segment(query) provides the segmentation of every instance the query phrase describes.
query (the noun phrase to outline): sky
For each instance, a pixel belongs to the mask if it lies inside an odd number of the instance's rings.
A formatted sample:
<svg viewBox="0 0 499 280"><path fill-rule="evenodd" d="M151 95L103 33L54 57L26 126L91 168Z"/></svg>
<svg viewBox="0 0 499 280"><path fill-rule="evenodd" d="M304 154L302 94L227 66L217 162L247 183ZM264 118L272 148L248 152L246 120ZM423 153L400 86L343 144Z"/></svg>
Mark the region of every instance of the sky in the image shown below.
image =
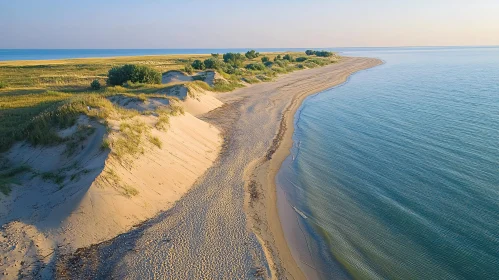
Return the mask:
<svg viewBox="0 0 499 280"><path fill-rule="evenodd" d="M499 45L499 0L285 0L175 0L0 0L0 48L279 48L286 47L290 48L402 46L436 46Z"/></svg>

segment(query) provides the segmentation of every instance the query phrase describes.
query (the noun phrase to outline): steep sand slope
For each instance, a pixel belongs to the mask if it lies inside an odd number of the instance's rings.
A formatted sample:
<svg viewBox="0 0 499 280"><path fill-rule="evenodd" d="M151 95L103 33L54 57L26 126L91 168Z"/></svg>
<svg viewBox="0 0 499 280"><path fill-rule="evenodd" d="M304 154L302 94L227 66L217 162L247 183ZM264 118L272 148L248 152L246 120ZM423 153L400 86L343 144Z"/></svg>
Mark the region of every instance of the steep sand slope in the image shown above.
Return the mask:
<svg viewBox="0 0 499 280"><path fill-rule="evenodd" d="M275 205L275 189L272 185L277 164L267 168L268 160L273 157L296 109L304 97L344 82L351 73L378 65L380 60L363 58L343 58L341 62L320 68L299 71L281 77L275 82L263 83L218 96L226 105L203 116L205 120L215 125L225 133L225 141L221 156L191 191L170 209L139 227L110 241L81 250L76 254L61 259L58 264L59 275L69 275L73 278L94 278L111 277L121 279L228 279L281 278L300 279L304 277L291 255L282 233ZM258 194L251 199L247 191L248 186Z"/></svg>
<svg viewBox="0 0 499 280"><path fill-rule="evenodd" d="M50 147L34 147L20 142L5 155L10 162L18 164L26 163L39 173L65 174L65 178L56 183L42 176L26 176L8 197L2 197L0 201L0 222L3 226L0 230L0 271L5 273L0 278L17 278L18 274L24 277L33 273L50 277L51 271L42 267L50 263L56 255L71 252L78 248L104 241L128 230L137 224L168 208L191 188L200 175L202 175L218 156L221 148L222 140L219 130L187 112L183 115L170 118L169 129L165 132L154 128L155 117L138 115L141 120L152 128L149 132L162 143L161 148L145 141L144 152L124 161L112 156L101 149L102 140L107 132L105 127L82 116L80 124L94 127L95 131L82 143L78 143L77 151L71 156L67 156L65 145ZM76 132L77 128L73 127L60 132L66 136ZM198 104L199 110L213 108L213 103L206 106ZM111 131L110 138L115 133Z"/></svg>

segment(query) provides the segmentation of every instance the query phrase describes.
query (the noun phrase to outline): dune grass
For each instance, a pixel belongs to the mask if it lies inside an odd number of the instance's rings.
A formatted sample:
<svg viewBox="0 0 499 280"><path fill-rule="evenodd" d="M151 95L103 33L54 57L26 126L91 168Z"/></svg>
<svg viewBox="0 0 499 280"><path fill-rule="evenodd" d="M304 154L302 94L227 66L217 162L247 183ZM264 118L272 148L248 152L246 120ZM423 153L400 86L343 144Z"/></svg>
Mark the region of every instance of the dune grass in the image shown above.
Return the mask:
<svg viewBox="0 0 499 280"><path fill-rule="evenodd" d="M184 71L185 67L195 60L205 60L212 57L211 55L177 55L74 59L37 61L14 61L0 62L0 144L0 153L8 150L15 141L26 140L33 144L49 144L58 143L64 140L57 136L55 128L63 128L74 124L79 115L84 114L96 119L105 119L116 114L121 117L132 116L138 112L122 110L114 105L106 98L120 93L144 102L149 97L159 97L166 92L175 91L179 87L192 85L199 88L216 92L227 92L244 86L243 82L252 83L271 80L279 74L286 73L300 69L297 62L283 60L284 53L263 53L258 57L247 59L231 74L218 70L221 77L214 80L215 85L211 86L202 81L206 77L202 74L195 74L196 80L179 85L173 85L126 83L122 86L108 87L104 86L99 90L92 90L90 84L96 79L101 85L105 85L108 72L114 66L127 64L146 65L163 73L170 71ZM322 58L309 56L299 64L303 67L312 68L334 62L336 58ZM167 128L168 120L163 113L162 118L157 126ZM182 109L172 106L171 115L182 114ZM260 69L262 55L268 59L265 69ZM303 53L289 53L289 57L304 57ZM259 67L250 67L246 68L247 65L258 65Z"/></svg>

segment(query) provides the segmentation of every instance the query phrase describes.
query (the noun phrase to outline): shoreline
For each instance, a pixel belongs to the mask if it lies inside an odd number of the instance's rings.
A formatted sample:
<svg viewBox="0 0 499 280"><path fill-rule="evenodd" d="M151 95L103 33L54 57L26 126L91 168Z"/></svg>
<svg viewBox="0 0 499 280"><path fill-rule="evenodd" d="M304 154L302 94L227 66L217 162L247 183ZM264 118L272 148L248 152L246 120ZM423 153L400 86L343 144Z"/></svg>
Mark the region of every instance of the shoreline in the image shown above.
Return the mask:
<svg viewBox="0 0 499 280"><path fill-rule="evenodd" d="M288 220L294 217L297 217L298 213L294 211L289 203L285 198L285 191L276 185L277 175L281 167L290 154L294 143L292 138L294 131L295 115L300 108L305 99L313 95L318 94L328 89L344 84L352 74L381 65L383 61L376 59L372 59L371 63L364 68L360 67L352 72L346 72L335 79L318 86L318 87L305 92L294 97L282 115L281 121L277 135L274 139L273 144L269 149L266 156L267 160L263 160L255 168L249 180L255 179L269 195L265 200L267 204L266 215L270 226L269 229L274 239L274 245L268 246L270 242L265 242L266 251L278 251L282 266L285 273L290 275L292 279L320 279L319 275L312 266L296 259L296 256L292 253L293 248L287 241L286 233L283 228L283 226L296 229L300 227L298 218L294 221ZM280 219L286 214L285 221ZM281 272L276 270L278 278ZM250 210L248 214L254 214Z"/></svg>
<svg viewBox="0 0 499 280"><path fill-rule="evenodd" d="M221 153L215 162L186 194L169 209L109 241L79 249L76 253L59 258L56 265L59 271L81 278L115 277L120 278L125 275L136 279L156 277L173 279L198 278L220 279L263 278L281 279L285 278L300 279L305 278L293 257L283 234L276 204L275 176L283 160L288 156L292 141L294 114L306 97L344 82L352 73L381 64L381 60L369 58L343 57L338 62L322 67L298 71L282 76L271 82L256 84L230 92L216 95L225 105L199 117L219 129L225 138Z"/></svg>

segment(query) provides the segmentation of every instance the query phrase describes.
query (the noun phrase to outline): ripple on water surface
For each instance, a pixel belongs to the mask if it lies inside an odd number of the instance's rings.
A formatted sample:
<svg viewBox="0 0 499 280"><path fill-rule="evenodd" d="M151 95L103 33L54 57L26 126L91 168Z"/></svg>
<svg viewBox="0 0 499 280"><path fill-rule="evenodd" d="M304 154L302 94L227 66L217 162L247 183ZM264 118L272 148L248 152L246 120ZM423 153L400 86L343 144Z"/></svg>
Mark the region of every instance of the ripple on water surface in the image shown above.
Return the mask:
<svg viewBox="0 0 499 280"><path fill-rule="evenodd" d="M328 270L328 262L335 260L355 279L499 279L499 48L478 48L444 49L432 49L398 50L346 53L351 55L380 57L387 62L382 66L354 75L348 83L307 99L297 117L295 135L294 160L287 160L278 176L278 180L297 209L308 217L304 222L311 235L316 237L323 270L326 276L336 272Z"/></svg>

